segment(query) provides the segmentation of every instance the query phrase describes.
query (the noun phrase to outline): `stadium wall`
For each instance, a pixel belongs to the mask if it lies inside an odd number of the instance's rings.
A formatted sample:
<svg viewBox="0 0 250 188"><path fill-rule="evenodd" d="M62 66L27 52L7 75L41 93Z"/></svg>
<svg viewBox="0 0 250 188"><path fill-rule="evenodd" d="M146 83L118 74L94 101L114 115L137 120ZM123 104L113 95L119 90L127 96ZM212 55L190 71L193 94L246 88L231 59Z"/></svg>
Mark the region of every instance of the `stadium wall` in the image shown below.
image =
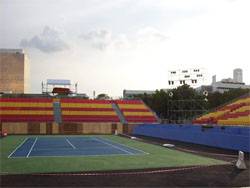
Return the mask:
<svg viewBox="0 0 250 188"><path fill-rule="evenodd" d="M59 134L114 134L116 129L120 130L121 125L117 123L64 123L60 125L59 126Z"/></svg>
<svg viewBox="0 0 250 188"><path fill-rule="evenodd" d="M0 125L0 129L2 132L6 132L9 134L44 134L48 135L57 134L114 134L116 129L117 130L119 134L124 132L124 128L123 124L119 123L87 123L74 123L76 122L70 123L65 123L59 124L55 123L41 122L2 122Z"/></svg>
<svg viewBox="0 0 250 188"><path fill-rule="evenodd" d="M221 126L208 127L188 125L183 125L161 124L157 125L153 124L146 124L139 126L135 127L132 134L138 135L154 137L159 138L172 140L198 144L215 147L226 149L236 150L240 150L246 152L250 152L250 127L232 127L234 126L227 127L219 127Z"/></svg>

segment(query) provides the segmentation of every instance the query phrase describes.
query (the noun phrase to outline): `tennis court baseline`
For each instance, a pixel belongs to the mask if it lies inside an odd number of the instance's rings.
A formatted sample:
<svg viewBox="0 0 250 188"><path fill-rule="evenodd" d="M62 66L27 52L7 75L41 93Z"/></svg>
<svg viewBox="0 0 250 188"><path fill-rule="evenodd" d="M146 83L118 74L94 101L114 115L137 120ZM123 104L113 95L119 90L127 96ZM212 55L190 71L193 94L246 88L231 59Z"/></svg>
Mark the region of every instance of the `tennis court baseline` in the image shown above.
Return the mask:
<svg viewBox="0 0 250 188"><path fill-rule="evenodd" d="M25 158L34 157L52 157L75 156L92 156L115 155L130 155L147 154L146 152L114 142L104 138L96 137L85 137L81 136L77 137L73 136L73 137L68 136L64 137L28 137L21 143L9 154L8 158L27 157Z"/></svg>

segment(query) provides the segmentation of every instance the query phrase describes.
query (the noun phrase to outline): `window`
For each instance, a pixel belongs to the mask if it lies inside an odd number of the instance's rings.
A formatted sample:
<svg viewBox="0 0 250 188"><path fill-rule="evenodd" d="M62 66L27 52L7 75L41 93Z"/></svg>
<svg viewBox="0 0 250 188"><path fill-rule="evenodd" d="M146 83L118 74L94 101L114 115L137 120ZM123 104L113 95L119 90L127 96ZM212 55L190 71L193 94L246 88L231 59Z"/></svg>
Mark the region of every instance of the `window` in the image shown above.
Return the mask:
<svg viewBox="0 0 250 188"><path fill-rule="evenodd" d="M197 83L197 80L191 80L192 83Z"/></svg>
<svg viewBox="0 0 250 188"><path fill-rule="evenodd" d="M174 81L168 81L169 85L174 85Z"/></svg>

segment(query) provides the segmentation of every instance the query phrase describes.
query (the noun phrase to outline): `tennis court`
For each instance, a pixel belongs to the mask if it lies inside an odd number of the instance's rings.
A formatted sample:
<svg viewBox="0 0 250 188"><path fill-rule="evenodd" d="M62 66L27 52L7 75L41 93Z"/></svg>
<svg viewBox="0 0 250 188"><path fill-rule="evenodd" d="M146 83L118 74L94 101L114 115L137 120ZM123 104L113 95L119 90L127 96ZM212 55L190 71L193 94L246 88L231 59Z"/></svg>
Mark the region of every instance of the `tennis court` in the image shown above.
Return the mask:
<svg viewBox="0 0 250 188"><path fill-rule="evenodd" d="M170 149L157 145L146 143L140 141L119 136L109 135L58 135L54 136L42 135L37 136L35 135L30 136L20 135L11 135L0 140L0 153L1 163L0 174L18 174L41 173L75 172L120 170L143 169L170 167L192 166L199 165L204 165L225 164L225 162L210 158Z"/></svg>
<svg viewBox="0 0 250 188"><path fill-rule="evenodd" d="M32 157L47 157L76 156L91 156L114 155L132 155L147 154L146 152L112 141L108 139L93 136L89 137L63 136L61 137L28 137L9 154L8 158L12 158L23 157L27 158Z"/></svg>

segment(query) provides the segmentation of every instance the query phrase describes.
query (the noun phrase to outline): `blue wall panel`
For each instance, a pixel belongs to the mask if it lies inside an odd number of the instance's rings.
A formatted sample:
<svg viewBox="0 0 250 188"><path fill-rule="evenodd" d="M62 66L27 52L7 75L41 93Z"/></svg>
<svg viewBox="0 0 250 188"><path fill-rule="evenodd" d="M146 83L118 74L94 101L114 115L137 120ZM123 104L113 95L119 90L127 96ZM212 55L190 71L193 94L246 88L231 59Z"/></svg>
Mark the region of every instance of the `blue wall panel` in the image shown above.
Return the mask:
<svg viewBox="0 0 250 188"><path fill-rule="evenodd" d="M216 126L209 128L205 128L201 126L193 125L181 125L161 124L157 125L153 124L145 124L136 127L133 131L133 134L140 135L155 137L160 138L173 140L186 142L205 145L209 146L222 148L226 149L239 150L247 152L250 152L250 128L246 127L224 127Z"/></svg>

